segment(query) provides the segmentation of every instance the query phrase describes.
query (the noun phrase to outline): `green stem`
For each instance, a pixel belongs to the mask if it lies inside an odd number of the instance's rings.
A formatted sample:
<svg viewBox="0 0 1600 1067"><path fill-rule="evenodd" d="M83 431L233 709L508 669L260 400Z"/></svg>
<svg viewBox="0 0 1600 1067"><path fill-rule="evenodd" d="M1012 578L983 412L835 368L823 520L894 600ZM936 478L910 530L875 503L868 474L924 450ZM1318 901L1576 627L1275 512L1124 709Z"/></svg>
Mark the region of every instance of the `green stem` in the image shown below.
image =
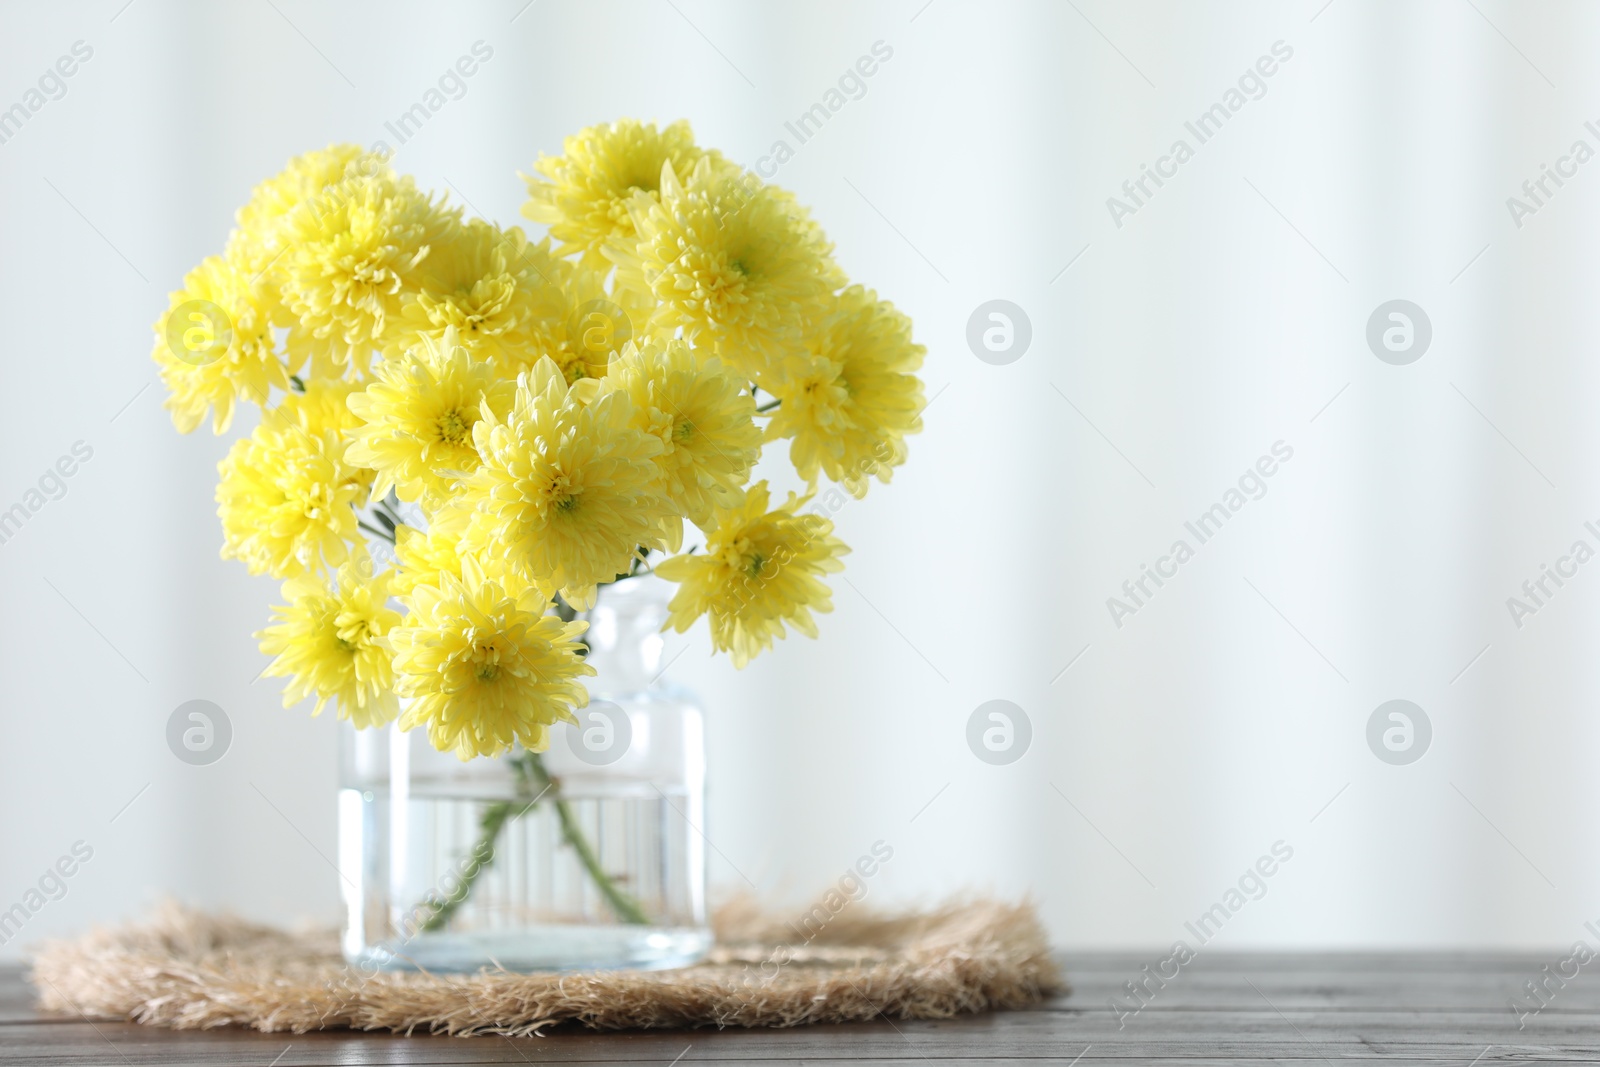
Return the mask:
<svg viewBox="0 0 1600 1067"><path fill-rule="evenodd" d="M370 504L372 511L387 524L398 527L405 524L398 512L398 503L391 492L388 498L371 500Z"/></svg>
<svg viewBox="0 0 1600 1067"><path fill-rule="evenodd" d="M512 765L517 775L518 801L499 801L487 807L480 818L480 834L469 854L472 858L457 887L449 896L432 905L432 912L420 927L421 931L429 932L441 930L446 926L458 908L467 900L478 877L494 862L496 842L506 823L530 809L537 803L537 798L520 800L532 794L529 785L531 780L524 768L513 758Z"/></svg>
<svg viewBox="0 0 1600 1067"><path fill-rule="evenodd" d="M369 525L365 520L358 517L358 527L362 530L392 545L395 544L395 536L393 532L380 529L376 527Z"/></svg>
<svg viewBox="0 0 1600 1067"><path fill-rule="evenodd" d="M527 765L542 793L554 789L553 799L564 838L573 849L593 881L619 919L625 923L647 925L651 922L638 904L629 896L607 875L584 835L568 803L561 795L554 780L549 775L539 755L534 753L525 753Z"/></svg>
<svg viewBox="0 0 1600 1067"><path fill-rule="evenodd" d="M427 933L443 929L457 910L470 896L478 878L493 863L496 843L506 824L530 810L547 795L551 797L561 826L563 838L574 850L589 876L619 919L624 923L648 925L650 921L639 905L621 889L605 871L581 829L573 812L537 753L525 752L507 758L516 775L517 800L500 801L488 806L480 818L480 834L469 853L474 859L462 874L456 890L447 897L431 905L431 913L419 928Z"/></svg>

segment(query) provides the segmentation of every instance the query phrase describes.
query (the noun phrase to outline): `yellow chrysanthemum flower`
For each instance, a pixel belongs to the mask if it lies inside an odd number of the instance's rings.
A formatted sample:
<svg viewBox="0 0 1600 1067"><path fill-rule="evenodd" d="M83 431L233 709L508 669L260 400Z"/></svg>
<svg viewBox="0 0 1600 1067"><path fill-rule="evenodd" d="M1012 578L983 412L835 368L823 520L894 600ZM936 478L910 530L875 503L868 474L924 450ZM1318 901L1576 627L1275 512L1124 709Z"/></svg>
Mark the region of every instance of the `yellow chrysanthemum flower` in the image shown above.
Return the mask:
<svg viewBox="0 0 1600 1067"><path fill-rule="evenodd" d="M347 406L360 423L345 454L346 462L376 470L375 495L384 496L392 487L403 501L421 501L430 508L443 501L480 464L472 430L487 410L504 417L516 392L514 383L497 378L489 363L477 360L460 342L455 326L448 326L438 341L424 336L416 347L402 357L381 362L374 370L376 380L363 391L350 394Z"/></svg>
<svg viewBox="0 0 1600 1067"><path fill-rule="evenodd" d="M844 569L840 557L850 551L834 534L831 520L816 514L799 514L798 509L811 498L790 494L786 503L769 511L768 484L762 480L749 488L741 505L718 510L703 553L679 555L657 564L654 573L681 586L670 602L668 626L684 633L700 615L708 615L714 649L730 653L736 666L742 668L758 653L786 635L785 622L814 639L818 633L812 613L832 611L831 593L819 575Z"/></svg>
<svg viewBox="0 0 1600 1067"><path fill-rule="evenodd" d="M549 727L559 721L575 721L570 709L587 705L588 693L579 678L596 672L578 653L577 638L588 628L585 622L565 623L546 612L547 602L530 588L513 595L469 564L466 580L444 573L438 586L420 585L411 593L411 615L391 633L399 691L411 700L399 723L403 730L426 725L430 742L439 751L453 751L462 759L503 754L514 742L531 751L543 751L549 745Z"/></svg>
<svg viewBox="0 0 1600 1067"><path fill-rule="evenodd" d="M359 383L336 379L315 381L306 386L304 392L290 392L284 397L283 402L266 414L266 419L295 423L312 432L332 431L346 437L363 424L349 409L348 398L363 389Z"/></svg>
<svg viewBox="0 0 1600 1067"><path fill-rule="evenodd" d="M371 577L371 564L363 559L349 561L338 569L336 585L331 586L318 576L305 575L285 581L282 592L288 603L274 609L275 624L256 633L262 653L276 657L263 674L291 678L284 691L284 707L292 707L310 695L317 697L313 714L320 714L326 701L335 700L339 717L362 729L391 722L399 711L394 689L393 656L386 637L401 620L400 614L387 606L389 574Z"/></svg>
<svg viewBox="0 0 1600 1067"><path fill-rule="evenodd" d="M618 266L617 286L648 295L655 303L648 329L665 337L681 329L684 338L700 349L712 349L739 373L755 378L768 370L787 351L799 347L806 326L824 314L835 290L846 282L831 256L831 245L791 194L774 186L746 184L727 164L704 158L682 179L669 167L663 168L659 198L636 197L630 204L637 231L637 241L611 240L604 248Z"/></svg>
<svg viewBox="0 0 1600 1067"><path fill-rule="evenodd" d="M446 511L443 516L456 521L443 521L437 516L431 520L426 531L409 526L397 526L395 549L396 565L391 582L392 594L405 601L419 585L441 586L443 574L461 577L460 541L467 515L458 511Z"/></svg>
<svg viewBox="0 0 1600 1067"><path fill-rule="evenodd" d="M648 322L649 312L630 294L608 294L604 285L604 273L578 264L568 264L569 268L562 287L563 307L560 323L539 335L531 352L533 359L514 368L517 373L530 368L542 353L556 362L569 384L585 379L603 377L628 340L641 336L641 327Z"/></svg>
<svg viewBox="0 0 1600 1067"><path fill-rule="evenodd" d="M332 144L324 149L295 156L283 170L250 190L250 198L234 217L238 227L227 238L227 260L248 278L269 282L275 326L290 325L277 298L278 268L282 264L283 242L283 221L298 207L355 174L375 174L384 169L382 157L355 144Z"/></svg>
<svg viewBox="0 0 1600 1067"><path fill-rule="evenodd" d="M152 355L170 395L165 403L179 432L191 433L211 410L213 431L220 434L230 426L237 401L243 400L266 406L272 388L289 389L289 370L272 331L264 290L220 257L209 257L184 278L184 288L169 295L169 308L155 325L155 343Z"/></svg>
<svg viewBox="0 0 1600 1067"><path fill-rule="evenodd" d="M423 337L437 340L452 327L477 359L525 366L537 358L537 350L562 329L569 302L563 288L573 267L551 255L548 240L532 245L518 227L503 230L489 222L473 219L451 227L417 270L418 290L405 294L402 314L392 325L385 350L391 355L415 347Z"/></svg>
<svg viewBox="0 0 1600 1067"><path fill-rule="evenodd" d="M470 565L497 583L511 596L518 595L531 584L516 576L493 549L487 556L464 553L461 540L472 514L452 503L430 516L426 531L403 524L396 529L395 564L390 588L393 595L407 603L413 591L420 586L440 586L444 574L461 579Z"/></svg>
<svg viewBox="0 0 1600 1067"><path fill-rule="evenodd" d="M558 592L575 607L591 606L596 586L627 570L639 547L656 548L663 544L662 523L671 513L671 505L659 491L659 475L651 460L662 450L659 438L634 428L632 406L626 392L611 392L586 405L573 395L555 362L545 359L519 378L514 406L504 419L484 417L473 429L481 466L465 484L462 505L475 511L464 539L465 553L503 559L513 572L548 597Z"/></svg>
<svg viewBox="0 0 1600 1067"><path fill-rule="evenodd" d="M630 294L607 294L604 273L550 255L547 241L525 247L522 258L540 277L554 283L540 287L521 314L516 335L493 345L493 363L499 376L510 379L531 368L543 357L555 361L568 384L602 376L625 343L636 335L636 325L648 322L649 312ZM406 314L415 314L416 303L410 303Z"/></svg>
<svg viewBox="0 0 1600 1067"><path fill-rule="evenodd" d="M690 347L679 339L665 342L646 341L642 346L630 343L599 385L600 392L625 391L632 403L634 426L659 438L662 447L655 459L663 474L666 495L684 516L702 527L709 525L714 507L734 505L760 453L761 435L755 424L756 407L752 396L740 383L727 375L716 357L700 362ZM668 523L668 551L678 551L682 524L675 518Z"/></svg>
<svg viewBox="0 0 1600 1067"><path fill-rule="evenodd" d="M249 437L236 441L219 467L220 479L216 493L225 541L221 557L241 559L252 574L266 573L286 579L342 563L359 536L355 508L365 505L373 478L372 473L344 462L346 439L335 411L344 391L331 383L327 391L317 388L306 397L293 396L267 416Z"/></svg>
<svg viewBox="0 0 1600 1067"><path fill-rule="evenodd" d="M840 294L836 308L807 339L807 353L787 358L781 375L763 379L763 386L781 400L766 429L766 439L792 438L790 457L799 474L814 483L819 471L858 497L864 496L872 476L889 483L893 468L906 460L905 436L921 430L920 412L924 405L922 383L913 373L921 364L926 348L911 341L911 320L870 291L853 285Z"/></svg>
<svg viewBox="0 0 1600 1067"><path fill-rule="evenodd" d="M311 358L311 373L318 378L339 378L349 370L364 373L373 350L383 348L390 323L401 314L406 293L419 287L418 267L453 225L459 225L459 211L448 211L417 189L411 177L397 177L386 169L375 173L355 173L319 192L286 216L280 236L285 248L281 261L283 302L296 321L289 335L290 352Z"/></svg>
<svg viewBox="0 0 1600 1067"><path fill-rule="evenodd" d="M610 238L633 239L635 226L627 205L635 194L654 195L658 189L664 164L671 163L679 173L687 173L704 153L695 146L688 122L678 121L662 129L629 118L615 122L590 127L564 140L562 157L543 157L533 166L539 177L524 176L530 198L522 209L524 216L547 225L553 238L562 242L556 254L564 256L580 251L589 267L610 269L600 248Z"/></svg>
<svg viewBox="0 0 1600 1067"><path fill-rule="evenodd" d="M363 389L359 383L336 379L310 382L303 392L290 392L279 405L265 415L263 422L278 424L295 424L314 436L333 434L346 447L340 463L345 483L356 490L356 507L364 507L372 493L377 474L368 467L351 462L348 457L349 445L354 434L364 423L349 408L349 398Z"/></svg>

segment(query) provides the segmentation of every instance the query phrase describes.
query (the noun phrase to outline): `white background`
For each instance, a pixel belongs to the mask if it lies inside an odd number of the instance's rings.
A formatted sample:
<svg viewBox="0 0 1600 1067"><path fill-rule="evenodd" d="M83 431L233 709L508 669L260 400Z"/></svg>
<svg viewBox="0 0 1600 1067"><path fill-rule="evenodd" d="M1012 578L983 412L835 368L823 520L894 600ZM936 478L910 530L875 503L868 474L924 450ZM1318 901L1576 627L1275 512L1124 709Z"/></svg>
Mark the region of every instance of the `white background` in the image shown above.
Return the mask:
<svg viewBox="0 0 1600 1067"><path fill-rule="evenodd" d="M798 903L882 839L895 853L869 890L876 903L929 901L964 890L1033 897L1062 946L1167 945L1280 838L1295 854L1218 938L1227 946L1568 945L1599 912L1594 651L1600 563L1588 565L1519 630L1505 601L1600 519L1595 337L1600 162L1590 163L1519 229L1504 202L1600 118L1600 16L1590 4L1349 0L1238 4L988 3L773 4L500 2L452 5L108 2L0 7L0 108L81 39L94 56L0 152L0 509L81 439L95 456L0 552L0 908L81 838L95 856L9 946L140 913L163 894L272 921L335 920L335 721L284 708L252 639L277 589L218 557L214 469L229 440L173 432L149 356L151 325L187 269L222 246L236 206L292 155L339 140L371 143L478 39L495 50L468 88L397 152L396 166L509 225L525 195L516 174L582 126L623 116L692 121L699 140L750 164L880 39L894 56L779 174L826 226L845 268L914 316L931 403L908 465L837 519L853 552L819 642L795 637L739 674L695 631L669 673L709 707L715 884ZM1115 627L1105 602L1280 439L1294 458L1139 614ZM1115 226L1105 203L1281 39L1294 56L1136 215ZM209 768L180 764L163 741L168 714L195 697L216 701L233 720L232 750ZM1409 367L1380 363L1364 342L1367 316L1395 297L1416 301L1432 319L1432 347ZM1422 705L1435 735L1419 763L1390 767L1366 747L1367 716L1392 697ZM1031 348L1007 367L980 362L964 340L972 309L995 297L1017 302L1032 320ZM1034 739L1016 764L987 766L966 748L968 715L997 697L1026 709Z"/></svg>

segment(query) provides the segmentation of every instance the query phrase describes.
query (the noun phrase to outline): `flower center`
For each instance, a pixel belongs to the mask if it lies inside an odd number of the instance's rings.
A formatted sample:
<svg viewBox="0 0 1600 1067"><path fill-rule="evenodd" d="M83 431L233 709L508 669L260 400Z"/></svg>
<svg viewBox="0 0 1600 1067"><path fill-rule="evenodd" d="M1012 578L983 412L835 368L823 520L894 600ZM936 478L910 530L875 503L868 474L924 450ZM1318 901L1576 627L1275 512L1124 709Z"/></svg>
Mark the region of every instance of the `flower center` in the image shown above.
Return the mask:
<svg viewBox="0 0 1600 1067"><path fill-rule="evenodd" d="M558 474L552 480L546 492L547 505L558 514L567 515L577 508L580 494L564 474Z"/></svg>
<svg viewBox="0 0 1600 1067"><path fill-rule="evenodd" d="M689 440L695 433L695 428L693 422L684 420L677 423L674 427L672 435L675 440L680 442Z"/></svg>
<svg viewBox="0 0 1600 1067"><path fill-rule="evenodd" d="M463 416L459 409L450 409L436 419L436 431L441 442L451 445L460 445L469 437L471 429L471 422Z"/></svg>
<svg viewBox="0 0 1600 1067"><path fill-rule="evenodd" d="M491 683L497 680L502 670L500 662L502 651L499 640L492 639L484 643L475 645L473 649L474 664L472 668L474 677L479 683Z"/></svg>

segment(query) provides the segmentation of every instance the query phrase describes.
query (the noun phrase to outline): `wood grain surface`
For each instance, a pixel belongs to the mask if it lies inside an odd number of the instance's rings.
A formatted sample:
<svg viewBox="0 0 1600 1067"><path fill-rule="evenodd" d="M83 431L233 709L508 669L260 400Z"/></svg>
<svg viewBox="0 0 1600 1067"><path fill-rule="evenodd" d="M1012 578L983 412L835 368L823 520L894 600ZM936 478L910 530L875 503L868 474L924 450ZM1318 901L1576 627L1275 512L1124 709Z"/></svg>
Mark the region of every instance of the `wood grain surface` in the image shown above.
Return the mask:
<svg viewBox="0 0 1600 1067"><path fill-rule="evenodd" d="M327 1064L659 1064L726 1063L981 1064L1181 1064L1189 1066L1262 1062L1328 1064L1341 1059L1369 1059L1401 1064L1476 1065L1537 1060L1600 1063L1600 978L1585 969L1570 980L1545 977L1565 953L1554 950L1544 955L1418 954L1203 954L1162 987L1148 981L1146 1002L1136 1014L1125 985L1161 954L1069 954L1063 959L1073 992L1032 1010L926 1022L895 1021L763 1031L721 1030L596 1033L568 1027L538 1038L404 1036L343 1031L295 1035L233 1030L171 1032L108 1019L40 1015L20 969L0 969L0 1064L223 1065L242 1067L306 1067ZM1524 983L1544 980L1543 1000L1532 999Z"/></svg>

